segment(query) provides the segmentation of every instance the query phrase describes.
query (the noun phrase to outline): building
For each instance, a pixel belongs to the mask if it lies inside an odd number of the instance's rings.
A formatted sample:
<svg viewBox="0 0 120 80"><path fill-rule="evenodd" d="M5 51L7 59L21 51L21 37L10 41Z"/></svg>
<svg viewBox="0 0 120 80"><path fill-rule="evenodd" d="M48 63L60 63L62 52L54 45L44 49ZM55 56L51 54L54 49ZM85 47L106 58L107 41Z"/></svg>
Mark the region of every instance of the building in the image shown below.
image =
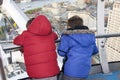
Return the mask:
<svg viewBox="0 0 120 80"><path fill-rule="evenodd" d="M12 0L18 3L21 2L31 2L33 0Z"/></svg>
<svg viewBox="0 0 120 80"><path fill-rule="evenodd" d="M81 10L82 9L86 7L86 4L84 0L77 0L76 2L77 8L78 6Z"/></svg>
<svg viewBox="0 0 120 80"><path fill-rule="evenodd" d="M31 2L33 0L21 0L21 2Z"/></svg>
<svg viewBox="0 0 120 80"><path fill-rule="evenodd" d="M110 10L108 20L107 29L107 33L111 33L109 34L116 33L120 33L120 1L116 1L113 5L113 8L114 9ZM108 60L109 62L112 61L119 61L120 59L120 37L116 37L114 38L108 38L106 44L106 52L108 56Z"/></svg>

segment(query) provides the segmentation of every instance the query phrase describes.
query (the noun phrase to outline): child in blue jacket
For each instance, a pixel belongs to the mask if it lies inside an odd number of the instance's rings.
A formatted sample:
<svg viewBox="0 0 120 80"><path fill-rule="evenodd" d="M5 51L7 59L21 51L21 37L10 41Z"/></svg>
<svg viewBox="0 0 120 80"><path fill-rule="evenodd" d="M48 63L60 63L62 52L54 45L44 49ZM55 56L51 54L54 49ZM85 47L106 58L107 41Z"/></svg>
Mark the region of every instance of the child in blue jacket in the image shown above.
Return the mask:
<svg viewBox="0 0 120 80"><path fill-rule="evenodd" d="M74 16L69 19L68 18L67 29L65 32L64 31L60 39L60 42L58 46L58 54L63 57L65 57L64 68L63 67L64 71L63 69L64 75L64 80L84 80L88 77L91 66L91 62L92 56L93 55L97 53L98 53L98 49L95 42L96 42L95 40L95 36L94 32L88 29L88 27L83 25L83 21L81 17L74 15L76 16Z"/></svg>

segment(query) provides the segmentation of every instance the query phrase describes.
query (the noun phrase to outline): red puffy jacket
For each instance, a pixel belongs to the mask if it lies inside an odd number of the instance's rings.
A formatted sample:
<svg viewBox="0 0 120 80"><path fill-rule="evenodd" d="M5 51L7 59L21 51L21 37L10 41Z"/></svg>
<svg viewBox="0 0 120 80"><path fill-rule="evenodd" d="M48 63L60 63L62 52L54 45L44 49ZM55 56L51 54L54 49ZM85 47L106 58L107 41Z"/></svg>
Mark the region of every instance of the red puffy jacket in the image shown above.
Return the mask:
<svg viewBox="0 0 120 80"><path fill-rule="evenodd" d="M26 68L27 72L29 76L29 77L36 78L41 78L53 76L58 74L59 72L59 67L57 61L57 56L56 51L55 40L58 38L56 34L53 32L52 31L51 25L47 18L43 15L39 15L41 16L37 16L32 22L29 26L27 30L25 31L23 31L23 33L15 38L14 40L14 44L23 46L24 50L24 56Z"/></svg>

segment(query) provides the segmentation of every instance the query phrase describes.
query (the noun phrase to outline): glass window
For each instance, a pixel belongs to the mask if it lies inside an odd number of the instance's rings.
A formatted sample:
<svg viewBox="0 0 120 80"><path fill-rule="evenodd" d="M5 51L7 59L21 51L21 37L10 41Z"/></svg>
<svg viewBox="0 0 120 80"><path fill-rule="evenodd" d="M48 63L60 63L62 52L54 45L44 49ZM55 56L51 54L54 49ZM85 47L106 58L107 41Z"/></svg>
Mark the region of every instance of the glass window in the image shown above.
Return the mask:
<svg viewBox="0 0 120 80"><path fill-rule="evenodd" d="M17 33L15 30L19 27L16 25L15 26L15 22L10 18L10 19L5 17L5 16L1 14L2 18L1 16L0 23L0 34L1 32L0 36L0 40L12 40L14 38Z"/></svg>

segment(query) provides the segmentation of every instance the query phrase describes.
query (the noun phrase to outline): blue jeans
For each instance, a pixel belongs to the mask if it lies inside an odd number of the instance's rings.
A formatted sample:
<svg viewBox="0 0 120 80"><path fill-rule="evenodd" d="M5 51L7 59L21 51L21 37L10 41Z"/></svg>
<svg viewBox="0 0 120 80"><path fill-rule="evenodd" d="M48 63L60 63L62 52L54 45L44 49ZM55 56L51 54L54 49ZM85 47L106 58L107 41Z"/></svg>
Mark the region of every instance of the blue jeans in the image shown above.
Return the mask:
<svg viewBox="0 0 120 80"><path fill-rule="evenodd" d="M63 76L63 80L86 80L86 78L75 78L64 75Z"/></svg>
<svg viewBox="0 0 120 80"><path fill-rule="evenodd" d="M52 76L54 77L43 78L35 79L31 79L34 80L57 80L57 76Z"/></svg>

